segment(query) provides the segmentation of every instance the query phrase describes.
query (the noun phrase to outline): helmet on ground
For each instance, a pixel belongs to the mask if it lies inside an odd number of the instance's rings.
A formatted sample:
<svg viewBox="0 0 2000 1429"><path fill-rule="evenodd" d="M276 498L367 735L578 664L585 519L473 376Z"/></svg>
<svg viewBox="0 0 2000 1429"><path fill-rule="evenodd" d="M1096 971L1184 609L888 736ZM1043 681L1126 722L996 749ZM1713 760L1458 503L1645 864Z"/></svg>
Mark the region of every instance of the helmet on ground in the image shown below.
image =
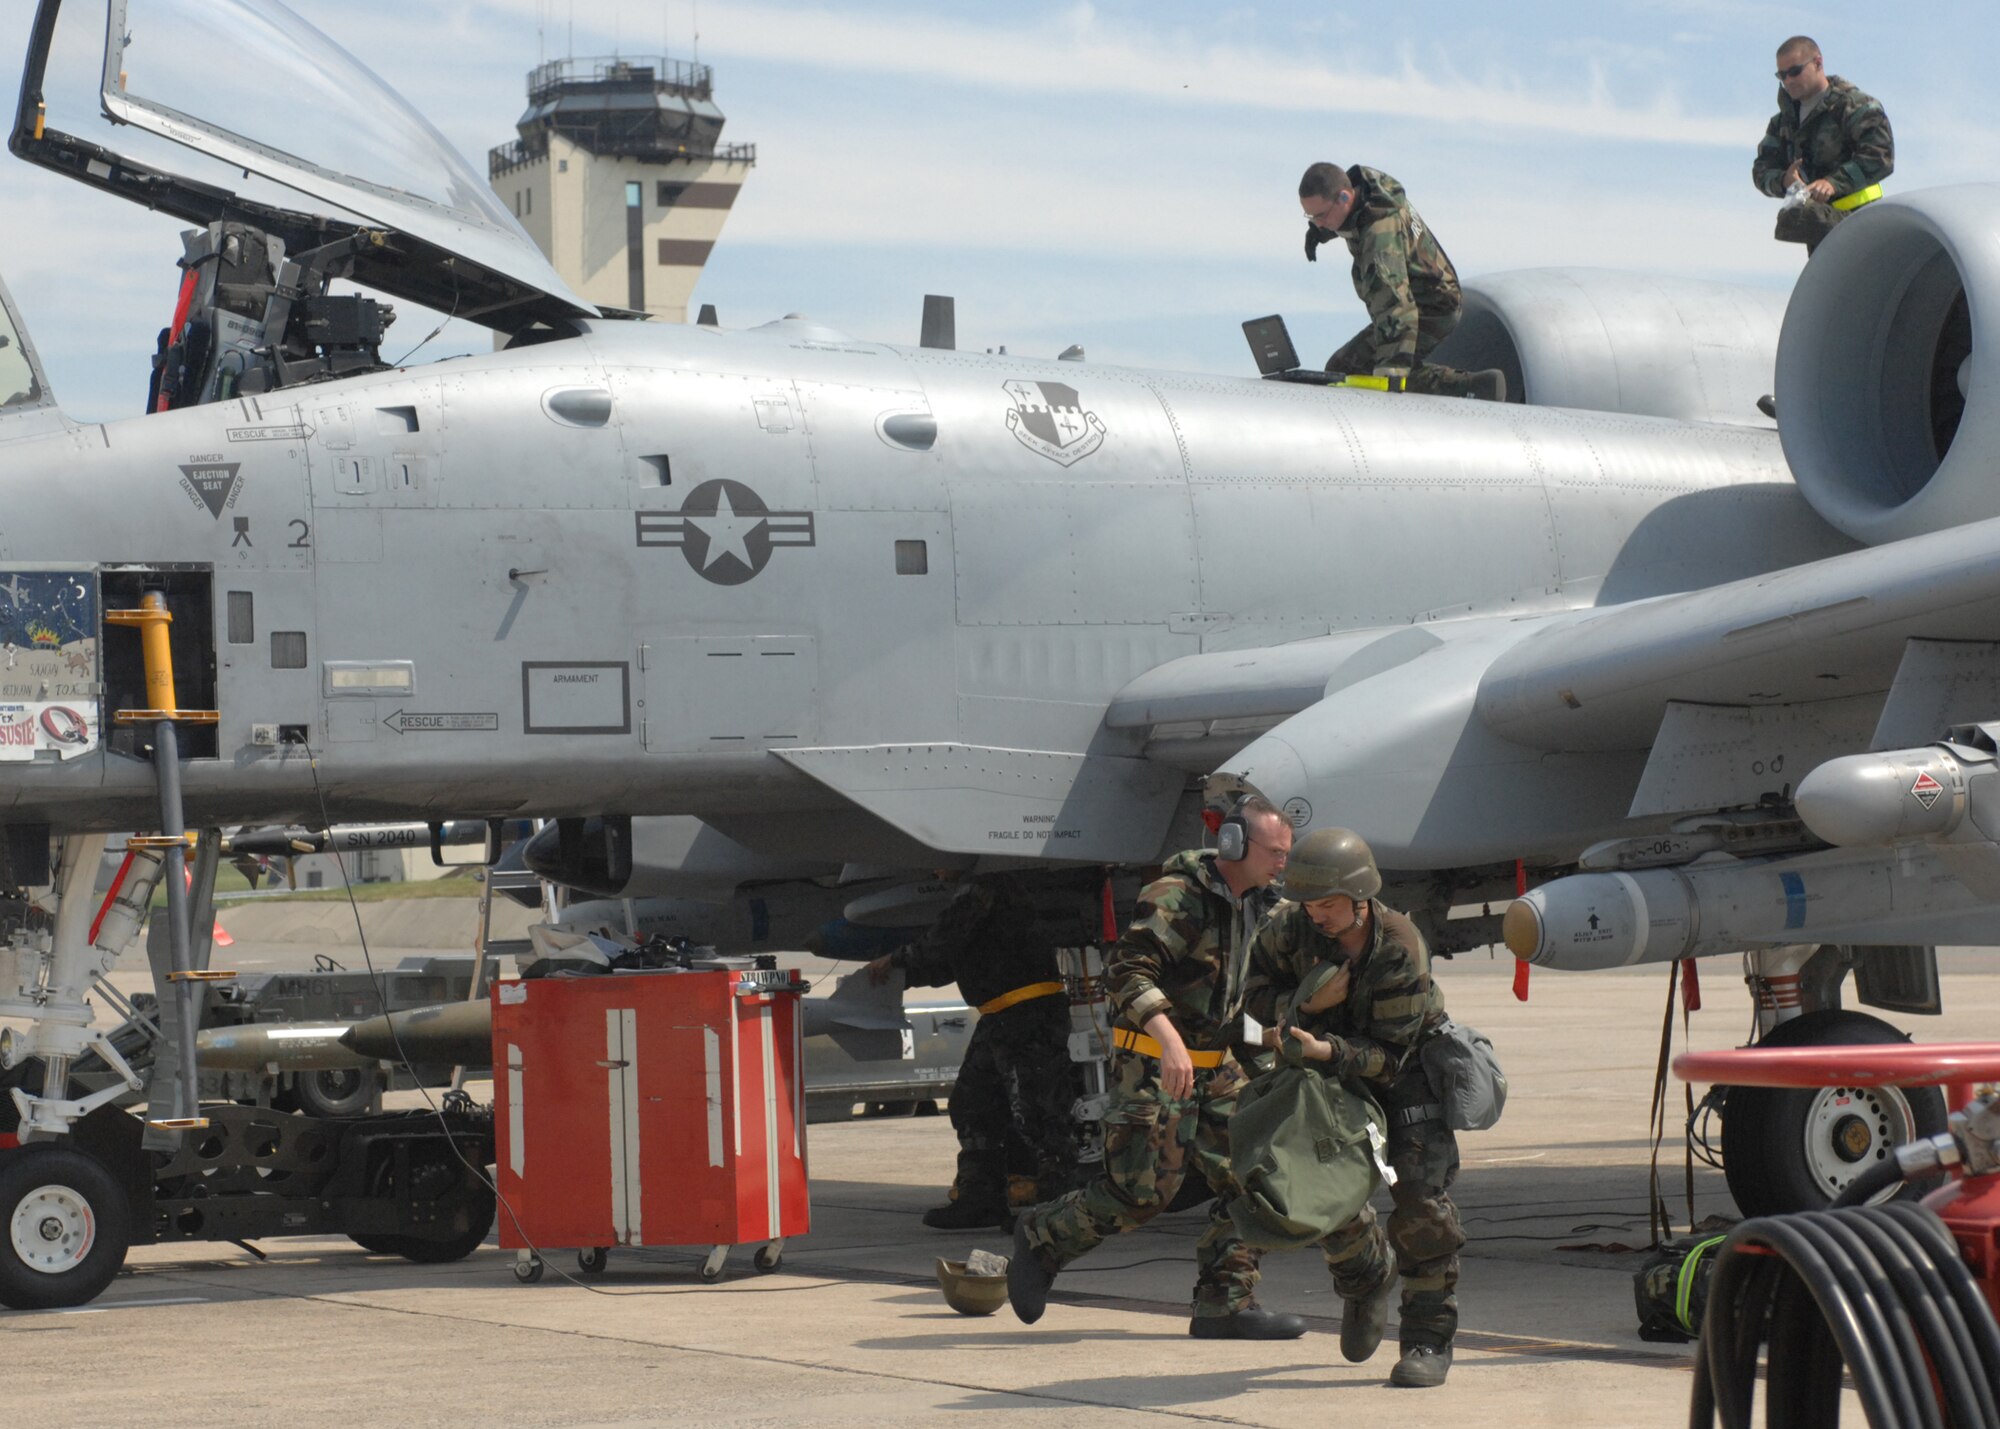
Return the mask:
<svg viewBox="0 0 2000 1429"><path fill-rule="evenodd" d="M1005 1274L991 1275L968 1274L964 1262L947 1260L939 1256L936 1261L936 1274L947 1304L960 1314L971 1316L991 1315L1008 1300L1008 1282Z"/></svg>
<svg viewBox="0 0 2000 1429"><path fill-rule="evenodd" d="M1283 890L1285 897L1297 902L1310 902L1342 894L1358 902L1373 898L1381 890L1382 880L1373 855L1367 843L1351 829L1327 828L1314 831L1293 846L1285 872Z"/></svg>

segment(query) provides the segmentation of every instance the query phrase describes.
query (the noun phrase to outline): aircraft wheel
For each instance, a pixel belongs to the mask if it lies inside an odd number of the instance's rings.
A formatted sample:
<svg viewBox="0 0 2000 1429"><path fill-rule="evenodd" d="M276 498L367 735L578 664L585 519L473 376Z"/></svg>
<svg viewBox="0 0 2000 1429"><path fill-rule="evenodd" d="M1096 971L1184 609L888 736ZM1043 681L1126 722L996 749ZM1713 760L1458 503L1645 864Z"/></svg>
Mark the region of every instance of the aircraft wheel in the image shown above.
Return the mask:
<svg viewBox="0 0 2000 1429"><path fill-rule="evenodd" d="M585 1275L596 1275L604 1272L608 1264L608 1249L603 1247L581 1248L577 1253L578 1271Z"/></svg>
<svg viewBox="0 0 2000 1429"><path fill-rule="evenodd" d="M364 1115L378 1108L379 1092L373 1072L360 1068L318 1069L299 1073L295 1081L293 1099L301 1111L316 1117L347 1117Z"/></svg>
<svg viewBox="0 0 2000 1429"><path fill-rule="evenodd" d="M406 1237L393 1234L358 1234L350 1233L348 1238L365 1250L374 1254L403 1256L406 1252Z"/></svg>
<svg viewBox="0 0 2000 1429"><path fill-rule="evenodd" d="M513 1267L514 1277L522 1284L532 1284L541 1280L544 1273L544 1265L541 1259L535 1255L515 1260Z"/></svg>
<svg viewBox="0 0 2000 1429"><path fill-rule="evenodd" d="M0 1244L0 1302L13 1309L43 1309L80 1305L98 1296L121 1268L129 1242L128 1200L110 1173L94 1158L64 1146L33 1145L17 1150L0 1165L0 1225L6 1233Z"/></svg>
<svg viewBox="0 0 2000 1429"><path fill-rule="evenodd" d="M1946 1130L1947 1114L1942 1093L1937 1088L1847 1087L1790 1089L1730 1086L1723 1107L1722 1152L1728 1186L1744 1217L1822 1209L1864 1169L1888 1156L1896 1145ZM1843 1010L1812 1012L1778 1026L1759 1046L1878 1045L1912 1040L1889 1024L1868 1014ZM1923 1194L1935 1182L1906 1185L1894 1194L1909 1199Z"/></svg>

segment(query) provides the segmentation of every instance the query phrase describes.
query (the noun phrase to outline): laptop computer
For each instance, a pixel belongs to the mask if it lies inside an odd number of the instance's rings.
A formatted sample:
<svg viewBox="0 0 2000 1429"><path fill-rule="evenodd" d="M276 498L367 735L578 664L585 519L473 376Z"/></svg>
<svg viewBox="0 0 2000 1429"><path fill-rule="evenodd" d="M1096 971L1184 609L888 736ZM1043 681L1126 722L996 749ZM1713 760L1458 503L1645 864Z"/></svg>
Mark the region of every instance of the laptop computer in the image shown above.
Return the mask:
<svg viewBox="0 0 2000 1429"><path fill-rule="evenodd" d="M1337 380L1323 370L1302 368L1282 315L1276 314L1243 322L1242 327L1261 376L1273 380L1326 385Z"/></svg>

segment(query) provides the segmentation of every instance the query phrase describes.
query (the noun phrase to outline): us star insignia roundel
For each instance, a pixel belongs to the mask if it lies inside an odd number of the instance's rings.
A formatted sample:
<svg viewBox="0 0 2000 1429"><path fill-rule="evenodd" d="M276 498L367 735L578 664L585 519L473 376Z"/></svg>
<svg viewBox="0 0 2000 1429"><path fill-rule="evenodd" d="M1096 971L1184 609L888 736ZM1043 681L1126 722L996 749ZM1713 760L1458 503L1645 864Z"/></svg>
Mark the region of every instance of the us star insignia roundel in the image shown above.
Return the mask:
<svg viewBox="0 0 2000 1429"><path fill-rule="evenodd" d="M1064 383L1025 380L1013 380L1003 385L1013 405L1007 415L1007 426L1024 446L1066 468L1095 451L1103 442L1107 430L1097 414L1083 410L1077 390Z"/></svg>
<svg viewBox="0 0 2000 1429"><path fill-rule="evenodd" d="M739 585L757 576L770 561L774 547L815 545L814 513L807 511L772 511L748 485L724 478L703 482L689 493L679 512L645 511L635 512L636 544L640 547L679 547L690 568L705 580L722 585Z"/></svg>

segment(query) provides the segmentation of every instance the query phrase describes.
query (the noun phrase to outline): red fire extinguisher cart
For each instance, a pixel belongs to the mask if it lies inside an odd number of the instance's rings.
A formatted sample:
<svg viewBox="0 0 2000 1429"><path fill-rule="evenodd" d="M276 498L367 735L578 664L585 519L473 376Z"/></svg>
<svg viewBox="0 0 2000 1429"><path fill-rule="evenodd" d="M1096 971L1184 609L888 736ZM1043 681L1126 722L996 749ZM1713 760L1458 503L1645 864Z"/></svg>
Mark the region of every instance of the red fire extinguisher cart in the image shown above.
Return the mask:
<svg viewBox="0 0 2000 1429"><path fill-rule="evenodd" d="M516 1277L536 1281L551 1248L576 1249L582 1272L601 1271L613 1246L712 1246L700 1273L704 1281L719 1280L730 1246L762 1242L754 1263L763 1272L777 1268L785 1239L809 1230L800 994L805 987L793 972L720 968L501 981L492 988L500 1246L517 1251Z"/></svg>

